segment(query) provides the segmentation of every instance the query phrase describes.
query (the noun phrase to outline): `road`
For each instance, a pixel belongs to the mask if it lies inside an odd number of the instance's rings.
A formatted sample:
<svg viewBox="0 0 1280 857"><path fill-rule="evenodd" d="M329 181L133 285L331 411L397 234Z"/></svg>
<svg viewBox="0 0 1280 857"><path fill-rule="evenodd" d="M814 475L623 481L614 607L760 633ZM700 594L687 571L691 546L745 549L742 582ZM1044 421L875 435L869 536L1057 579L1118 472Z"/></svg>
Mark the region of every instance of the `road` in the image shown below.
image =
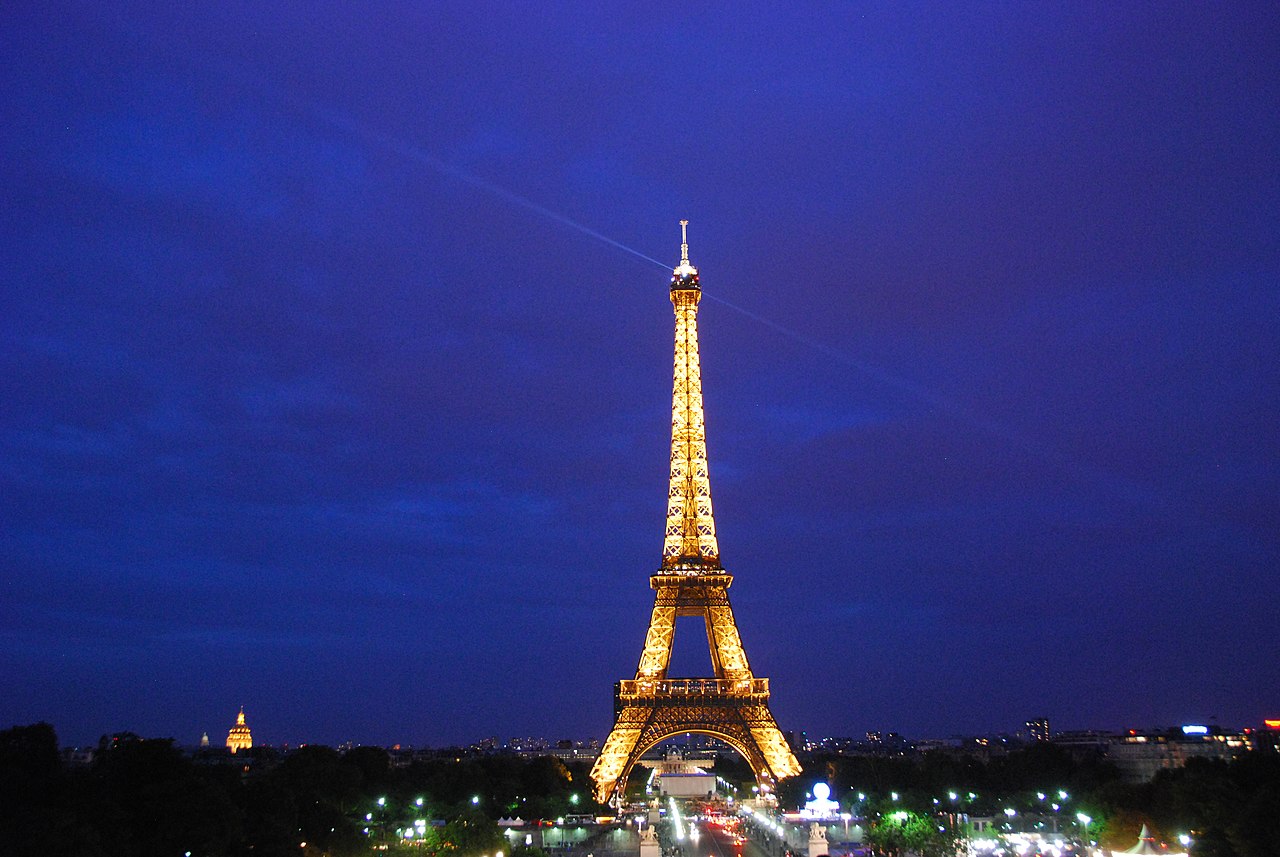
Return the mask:
<svg viewBox="0 0 1280 857"><path fill-rule="evenodd" d="M696 823L699 836L695 845L691 837L686 837L685 857L777 857L777 853L771 853L750 839L743 836L737 836L731 831L720 825L702 822Z"/></svg>

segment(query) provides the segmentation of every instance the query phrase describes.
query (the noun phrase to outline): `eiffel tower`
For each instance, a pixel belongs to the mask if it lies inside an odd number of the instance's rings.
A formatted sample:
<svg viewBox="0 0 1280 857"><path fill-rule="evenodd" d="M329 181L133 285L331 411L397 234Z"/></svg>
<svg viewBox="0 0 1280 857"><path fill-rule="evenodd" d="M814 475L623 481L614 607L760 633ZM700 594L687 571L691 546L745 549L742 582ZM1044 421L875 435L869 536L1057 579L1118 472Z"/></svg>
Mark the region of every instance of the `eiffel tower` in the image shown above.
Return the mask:
<svg viewBox="0 0 1280 857"><path fill-rule="evenodd" d="M687 221L682 221L681 264L674 269L669 294L675 310L675 344L670 475L666 528L661 568L649 580L657 595L635 679L618 681L615 692L615 723L591 772L599 802L621 798L629 772L642 754L662 741L681 733L696 732L720 739L738 751L752 767L762 793L770 791L777 779L798 774L801 768L768 709L768 679L753 676L737 630L728 595L732 577L721 565L715 532L709 483L696 319L701 294L697 270L688 262ZM676 619L681 616L698 616L704 619L714 676L698 678L668 677Z"/></svg>

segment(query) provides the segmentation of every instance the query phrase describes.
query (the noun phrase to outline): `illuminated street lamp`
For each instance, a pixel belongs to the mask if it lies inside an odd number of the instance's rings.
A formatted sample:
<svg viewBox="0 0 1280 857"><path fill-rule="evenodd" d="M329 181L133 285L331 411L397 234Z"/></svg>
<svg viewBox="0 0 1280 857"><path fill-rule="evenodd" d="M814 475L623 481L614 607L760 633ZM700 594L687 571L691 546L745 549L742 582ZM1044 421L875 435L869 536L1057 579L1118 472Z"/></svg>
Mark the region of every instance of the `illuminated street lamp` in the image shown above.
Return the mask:
<svg viewBox="0 0 1280 857"><path fill-rule="evenodd" d="M1092 821L1091 817L1082 812L1078 812L1076 816L1077 820L1083 825L1084 831L1084 836L1087 841L1091 842L1089 831L1089 826Z"/></svg>

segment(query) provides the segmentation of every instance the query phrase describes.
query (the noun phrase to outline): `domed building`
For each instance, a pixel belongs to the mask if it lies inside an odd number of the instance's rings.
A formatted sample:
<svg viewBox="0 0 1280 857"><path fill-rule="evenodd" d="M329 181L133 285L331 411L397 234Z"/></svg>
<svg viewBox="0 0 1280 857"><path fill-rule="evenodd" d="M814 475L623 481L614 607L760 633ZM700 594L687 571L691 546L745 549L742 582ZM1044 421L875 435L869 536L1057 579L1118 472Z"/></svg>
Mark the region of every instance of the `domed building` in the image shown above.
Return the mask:
<svg viewBox="0 0 1280 857"><path fill-rule="evenodd" d="M241 706L236 723L229 731L226 743L227 747L233 755L239 750L252 748L252 738L250 729L246 724L244 710Z"/></svg>

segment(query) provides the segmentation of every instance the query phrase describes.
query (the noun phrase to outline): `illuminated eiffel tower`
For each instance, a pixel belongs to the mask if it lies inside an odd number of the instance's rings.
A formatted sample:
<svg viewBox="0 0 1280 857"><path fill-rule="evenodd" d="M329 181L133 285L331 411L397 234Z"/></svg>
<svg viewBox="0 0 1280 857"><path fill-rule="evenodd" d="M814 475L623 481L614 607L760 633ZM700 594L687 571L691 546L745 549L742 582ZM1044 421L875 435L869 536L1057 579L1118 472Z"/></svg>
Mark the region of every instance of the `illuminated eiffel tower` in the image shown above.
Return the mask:
<svg viewBox="0 0 1280 857"><path fill-rule="evenodd" d="M753 676L737 630L728 595L732 577L721 565L715 532L709 484L696 320L701 294L697 270L688 262L687 221L682 221L682 261L673 272L670 293L675 312L675 345L670 476L666 529L661 567L649 580L657 595L635 679L616 683L616 721L591 772L599 802L621 797L629 772L641 755L662 741L679 734L695 732L716 737L736 749L752 767L762 792L770 790L777 779L798 774L801 768L768 708L768 679ZM704 619L714 676L701 678L668 677L676 619L681 616L698 616Z"/></svg>

